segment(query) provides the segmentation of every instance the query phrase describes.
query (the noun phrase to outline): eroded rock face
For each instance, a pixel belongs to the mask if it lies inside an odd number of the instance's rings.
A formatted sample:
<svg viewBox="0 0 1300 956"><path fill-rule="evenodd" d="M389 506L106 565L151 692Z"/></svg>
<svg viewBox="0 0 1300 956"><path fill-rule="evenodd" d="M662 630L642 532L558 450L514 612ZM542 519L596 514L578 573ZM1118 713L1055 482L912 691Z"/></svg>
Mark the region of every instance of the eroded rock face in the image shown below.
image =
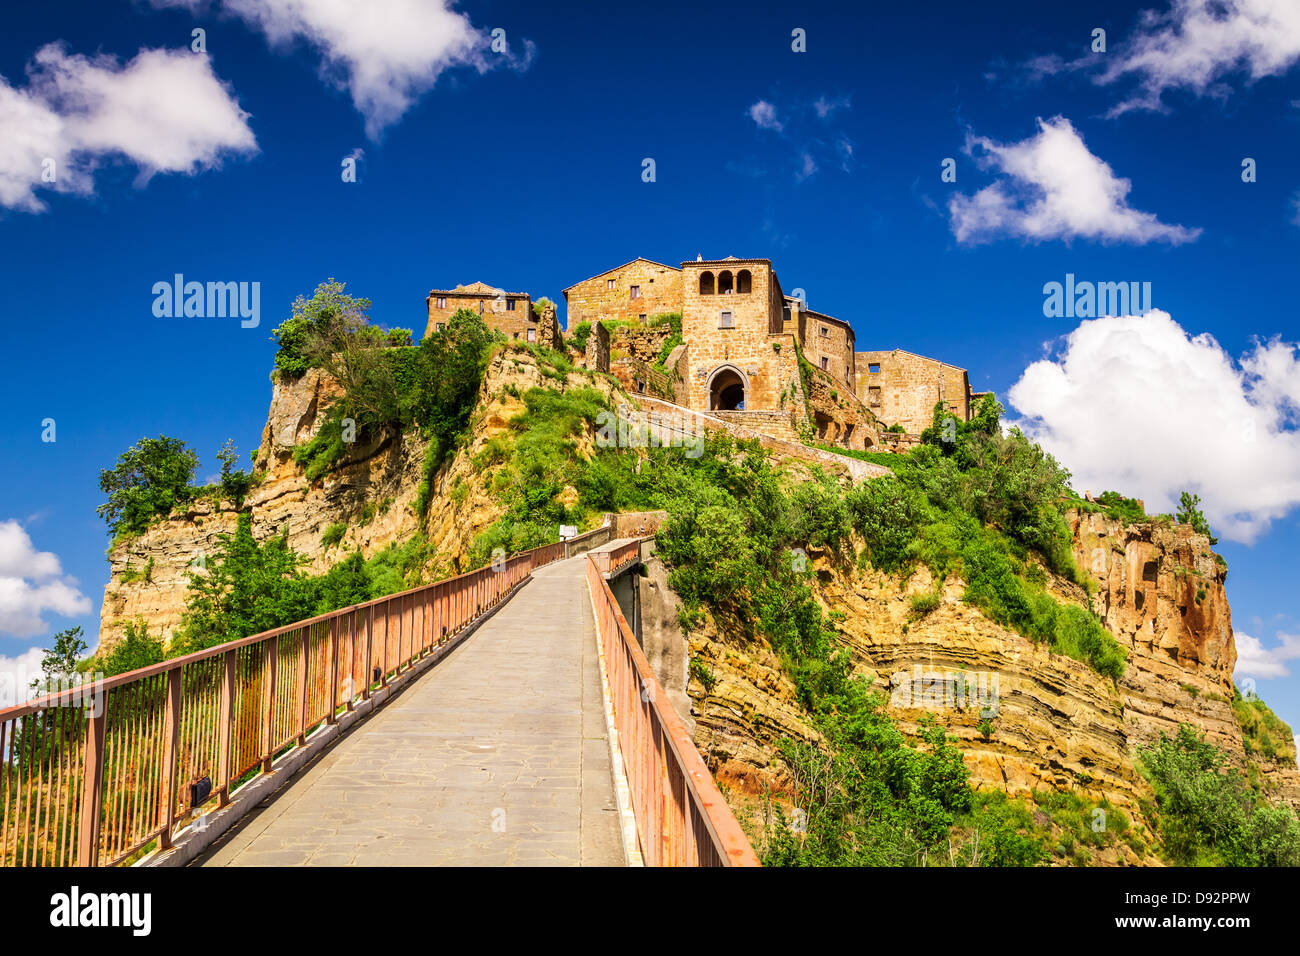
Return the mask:
<svg viewBox="0 0 1300 956"><path fill-rule="evenodd" d="M1244 768L1248 761L1231 704L1232 670L1236 657L1222 567L1205 538L1186 526L1121 525L1095 513L1070 516L1080 566L1097 569L1098 591L1092 598L1080 587L1058 580L1050 586L1059 600L1092 604L1129 655L1125 675L1117 682L993 622L962 600L965 583L952 576L942 586L938 607L923 616L914 611L910 598L936 589L928 569L920 568L908 580L832 562L827 555L811 553L823 606L841 615L834 625L853 654L857 668L888 700L888 711L903 731L913 733L929 714L957 737L975 784L1022 796L1040 788L1081 791L1094 798L1104 797L1138 817L1138 800L1151 794L1136 768L1137 749L1189 722ZM728 678L709 690L693 678L689 685L697 720L696 745L722 751L717 772L752 797L783 784L773 745L780 736L812 735L775 660L765 646L733 647L708 634L691 638L691 650ZM1293 754L1280 754L1275 761L1252 763L1271 798L1300 805L1300 783Z"/></svg>
<svg viewBox="0 0 1300 956"><path fill-rule="evenodd" d="M251 514L253 535L261 542L287 529L289 545L307 559L303 570L318 575L358 548L365 557L423 532L435 552L427 567L428 580L461 568L476 537L504 513L501 504L489 492L473 457L525 407L516 394L538 385L555 389L589 387L613 394L609 381L576 373L563 385L543 376L528 352L506 348L494 357L486 372L467 445L431 478L430 503L424 516L416 512L427 442L414 430L391 430L351 446L339 464L313 482L292 458L294 448L310 440L320 429L331 402L340 394L339 385L321 370L311 370L296 380L275 382L266 424L253 467L266 477L249 495L243 508ZM194 558L215 554L219 534L234 532L239 515L230 501L217 503L204 499L110 550L110 575L101 612L100 641L105 648L120 640L128 623L142 617L151 636L169 638L181 622ZM327 528L341 522L347 526L340 543L327 548L321 538Z"/></svg>
<svg viewBox="0 0 1300 956"><path fill-rule="evenodd" d="M1172 736L1180 723L1192 723L1241 768L1253 763L1272 797L1300 807L1300 781L1293 752L1270 762L1254 761L1245 754L1240 726L1232 709L1233 672L1237 657L1225 585L1227 570L1204 536L1185 525L1146 522L1126 525L1097 513L1070 513L1076 559L1100 584L1092 605L1110 631L1129 652L1129 665L1119 684L1125 711L1125 729L1130 751L1156 741L1161 733Z"/></svg>

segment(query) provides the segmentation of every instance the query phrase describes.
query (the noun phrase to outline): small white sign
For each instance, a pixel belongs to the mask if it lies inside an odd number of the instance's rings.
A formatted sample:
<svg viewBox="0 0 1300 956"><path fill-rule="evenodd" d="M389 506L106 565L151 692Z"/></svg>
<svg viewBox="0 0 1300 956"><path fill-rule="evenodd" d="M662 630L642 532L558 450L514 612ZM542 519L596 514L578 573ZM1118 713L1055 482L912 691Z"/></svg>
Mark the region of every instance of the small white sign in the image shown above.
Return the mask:
<svg viewBox="0 0 1300 956"><path fill-rule="evenodd" d="M559 529L559 533L561 540L566 540L575 537L577 533L577 529L576 526L561 525Z"/></svg>

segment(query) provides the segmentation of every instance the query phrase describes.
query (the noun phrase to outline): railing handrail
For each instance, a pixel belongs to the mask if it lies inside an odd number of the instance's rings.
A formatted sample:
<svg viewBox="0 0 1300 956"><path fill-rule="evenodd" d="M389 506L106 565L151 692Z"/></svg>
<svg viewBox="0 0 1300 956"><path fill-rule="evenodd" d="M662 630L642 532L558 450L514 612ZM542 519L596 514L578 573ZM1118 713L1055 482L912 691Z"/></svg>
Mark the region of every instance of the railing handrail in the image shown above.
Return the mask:
<svg viewBox="0 0 1300 956"><path fill-rule="evenodd" d="M83 700L89 694L96 694L171 670L294 631L341 618L379 604L441 587L447 587L462 579L478 573L491 565L486 564L469 571L339 609L223 643L198 651L109 677L92 680L6 708L0 708L0 721L21 717L35 712ZM584 539L605 531L605 525L563 541L550 543L509 556L507 562L529 558L542 550Z"/></svg>
<svg viewBox="0 0 1300 956"><path fill-rule="evenodd" d="M735 817L721 794L713 777L676 711L669 705L661 684L633 633L597 563L589 552L588 557L588 582L593 591L592 598L604 601L613 618L621 646L634 668L640 683L640 699L648 704L681 771L683 779L709 834L719 861L728 866L760 866L758 858ZM637 739L626 731L626 723L619 723L620 746L626 763L629 748L647 745L648 741ZM642 841L660 839L662 835L641 832ZM595 614L599 640L601 614ZM644 831L646 822L638 818L638 829ZM611 687L611 695L616 702L620 695ZM636 783L629 773L629 784L635 789ZM620 720L616 705L615 720ZM640 538L634 544L639 548Z"/></svg>

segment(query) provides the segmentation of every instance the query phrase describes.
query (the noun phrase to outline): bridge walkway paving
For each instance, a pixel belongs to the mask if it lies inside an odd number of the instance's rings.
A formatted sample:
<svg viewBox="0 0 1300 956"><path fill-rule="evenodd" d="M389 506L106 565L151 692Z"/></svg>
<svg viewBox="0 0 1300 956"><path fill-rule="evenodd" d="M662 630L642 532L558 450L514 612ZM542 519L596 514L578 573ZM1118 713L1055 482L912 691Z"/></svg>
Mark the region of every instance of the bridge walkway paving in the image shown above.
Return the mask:
<svg viewBox="0 0 1300 956"><path fill-rule="evenodd" d="M579 556L537 569L529 582L451 654L317 759L300 777L225 836L196 863L211 866L378 865L624 865L624 857L612 778L592 613L585 578L585 557Z"/></svg>

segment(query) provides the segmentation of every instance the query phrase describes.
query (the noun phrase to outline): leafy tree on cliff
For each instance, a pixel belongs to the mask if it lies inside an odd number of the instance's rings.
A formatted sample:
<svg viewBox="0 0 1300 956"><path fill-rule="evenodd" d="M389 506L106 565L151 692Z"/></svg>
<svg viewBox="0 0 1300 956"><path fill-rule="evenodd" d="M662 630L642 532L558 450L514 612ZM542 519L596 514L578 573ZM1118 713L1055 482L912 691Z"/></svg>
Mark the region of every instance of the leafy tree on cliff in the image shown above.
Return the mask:
<svg viewBox="0 0 1300 956"><path fill-rule="evenodd" d="M439 464L456 444L467 425L481 384L491 346L497 337L476 312L461 308L450 317L444 328L425 338L418 348L415 367L416 382L406 395L404 403L405 415L420 425L436 444L430 451L430 458Z"/></svg>
<svg viewBox="0 0 1300 956"><path fill-rule="evenodd" d="M1192 526L1195 531L1206 536L1212 546L1218 543L1217 537L1213 536L1208 522L1200 508L1201 501L1200 496L1185 491L1181 493L1179 506L1176 516L1176 521Z"/></svg>
<svg viewBox="0 0 1300 956"><path fill-rule="evenodd" d="M99 479L100 489L108 495L108 500L97 508L97 513L106 520L114 533L137 534L145 530L155 518L169 514L174 507L189 500L192 495L191 484L199 463L197 454L182 440L160 436L156 439L144 438L120 456L115 468L102 470Z"/></svg>

